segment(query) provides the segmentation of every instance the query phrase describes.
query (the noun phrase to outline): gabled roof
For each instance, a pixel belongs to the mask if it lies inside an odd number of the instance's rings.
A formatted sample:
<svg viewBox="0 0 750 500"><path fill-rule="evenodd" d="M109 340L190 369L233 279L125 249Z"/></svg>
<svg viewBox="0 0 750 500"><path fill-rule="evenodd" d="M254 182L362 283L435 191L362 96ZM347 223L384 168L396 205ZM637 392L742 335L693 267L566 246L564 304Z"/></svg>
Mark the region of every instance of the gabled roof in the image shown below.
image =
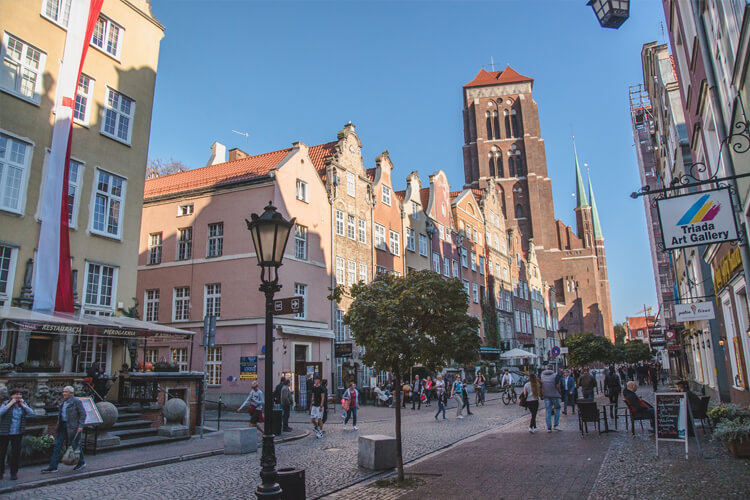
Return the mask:
<svg viewBox="0 0 750 500"><path fill-rule="evenodd" d="M420 189L420 199L422 206L423 211L427 212L429 201L430 193L430 189L431 188L428 187Z"/></svg>
<svg viewBox="0 0 750 500"><path fill-rule="evenodd" d="M522 82L528 81L533 83L534 79L521 75L509 66L506 66L505 70L488 72L482 68L472 81L464 85L465 88L494 85Z"/></svg>
<svg viewBox="0 0 750 500"><path fill-rule="evenodd" d="M247 157L228 162L212 165L151 179L146 180L144 190L144 199L180 192L189 191L202 188L216 187L254 179L267 175L274 168L291 152L291 147L280 150ZM312 146L308 150L309 155L317 171L324 179L325 171L325 160L332 155L335 150L336 142Z"/></svg>
<svg viewBox="0 0 750 500"><path fill-rule="evenodd" d="M483 190L476 188L471 188L470 191L474 194L475 198L478 203L481 202L482 197L484 193Z"/></svg>
<svg viewBox="0 0 750 500"><path fill-rule="evenodd" d="M376 168L370 168L366 170L366 174L370 181L371 182L373 182L375 178L376 172Z"/></svg>
<svg viewBox="0 0 750 500"><path fill-rule="evenodd" d="M398 199L402 202L404 201L405 197L405 190L403 191L396 191L395 194Z"/></svg>

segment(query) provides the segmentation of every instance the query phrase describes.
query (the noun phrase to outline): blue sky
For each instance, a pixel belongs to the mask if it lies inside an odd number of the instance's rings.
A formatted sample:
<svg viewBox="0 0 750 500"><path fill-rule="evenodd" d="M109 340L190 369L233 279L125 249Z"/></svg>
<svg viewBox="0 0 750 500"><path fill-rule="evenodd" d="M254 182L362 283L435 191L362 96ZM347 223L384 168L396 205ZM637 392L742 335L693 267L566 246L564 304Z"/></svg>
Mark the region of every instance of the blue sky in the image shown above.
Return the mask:
<svg viewBox="0 0 750 500"><path fill-rule="evenodd" d="M407 173L418 169L425 184L433 171L443 168L455 190L463 185L462 85L470 81L483 66L488 69L492 57L498 70L509 64L520 73L535 79L533 95L538 105L557 218L574 225L574 168L571 135L575 135L580 162L589 164L605 238L614 322L655 303L655 290L642 201L627 197L640 186L629 114L628 86L642 83L640 51L644 42L663 41L661 1L634 2L630 19L618 30L601 29L585 0L411 1L200 1L154 0L154 14L167 27L160 51L149 158L178 159L191 168L206 164L214 140L256 154L287 147L299 140L309 145L335 140L336 132L351 120L362 140L366 167L374 167L374 157L387 149L395 165L394 186L402 190ZM231 131L249 132L248 139Z"/></svg>

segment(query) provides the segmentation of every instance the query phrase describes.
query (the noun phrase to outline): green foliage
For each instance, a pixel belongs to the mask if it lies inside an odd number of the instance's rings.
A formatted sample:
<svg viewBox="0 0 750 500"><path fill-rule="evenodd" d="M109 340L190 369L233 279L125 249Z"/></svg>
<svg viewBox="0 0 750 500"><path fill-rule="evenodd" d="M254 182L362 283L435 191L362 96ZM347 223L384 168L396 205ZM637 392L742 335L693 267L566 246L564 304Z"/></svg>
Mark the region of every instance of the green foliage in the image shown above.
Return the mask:
<svg viewBox="0 0 750 500"><path fill-rule="evenodd" d="M615 340L615 346L621 346L625 344L624 340L627 334L626 330L622 324L614 324Z"/></svg>
<svg viewBox="0 0 750 500"><path fill-rule="evenodd" d="M140 319L137 308L138 308L139 302L137 298L133 297L132 299L134 303L133 307L128 308L127 310L123 310L123 316L136 319Z"/></svg>
<svg viewBox="0 0 750 500"><path fill-rule="evenodd" d="M22 438L21 447L21 455L24 457L28 457L34 455L39 455L48 454L53 448L55 439L54 436L48 435L38 436L26 435Z"/></svg>
<svg viewBox="0 0 750 500"><path fill-rule="evenodd" d="M366 352L362 359L365 364L379 370L389 370L400 375L416 364L422 364L429 370L436 370L452 359L458 363L469 363L476 358L480 342L477 332L479 320L467 314L468 302L463 286L458 279L445 279L433 271L414 271L405 276L383 275L369 284L356 284L351 287L351 295L354 300L344 318L344 323L350 326L357 344L364 346Z"/></svg>
<svg viewBox="0 0 750 500"><path fill-rule="evenodd" d="M610 340L601 336L596 336L591 333L569 335L562 344L569 349L568 356L568 361L571 366L584 366L597 361L605 363L609 363L613 361L614 351L614 347Z"/></svg>
<svg viewBox="0 0 750 500"><path fill-rule="evenodd" d="M636 363L642 361L647 361L651 359L652 355L650 347L639 340L632 340L624 345L623 349L625 356L625 361L629 363Z"/></svg>
<svg viewBox="0 0 750 500"><path fill-rule="evenodd" d="M482 299L480 304L482 312L482 318L484 326L485 338L489 346L493 347L497 347L499 342L499 331L497 314L492 299L489 302Z"/></svg>
<svg viewBox="0 0 750 500"><path fill-rule="evenodd" d="M744 418L750 420L750 408L745 408L733 403L722 403L712 407L708 410L707 415L710 419L715 420L725 419L732 420Z"/></svg>
<svg viewBox="0 0 750 500"><path fill-rule="evenodd" d="M721 419L712 432L712 439L727 442L741 442L750 439L750 419L744 418L738 418L736 419Z"/></svg>

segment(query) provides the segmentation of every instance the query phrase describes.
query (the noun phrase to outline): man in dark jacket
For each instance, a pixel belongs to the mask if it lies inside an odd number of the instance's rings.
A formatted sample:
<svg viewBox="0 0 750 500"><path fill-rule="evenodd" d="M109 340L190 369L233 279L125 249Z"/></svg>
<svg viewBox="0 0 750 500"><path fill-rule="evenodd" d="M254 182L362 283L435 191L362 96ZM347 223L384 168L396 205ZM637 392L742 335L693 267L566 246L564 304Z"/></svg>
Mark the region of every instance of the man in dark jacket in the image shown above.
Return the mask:
<svg viewBox="0 0 750 500"><path fill-rule="evenodd" d="M80 400L74 396L74 388L71 386L67 386L62 390L63 401L60 407L57 424L56 437L51 460L49 466L41 471L44 473L54 473L58 471L57 467L60 454L66 442L75 448L79 448L80 452L80 458L73 470L78 471L85 467L85 462L82 449L80 445L80 437L86 417L86 413Z"/></svg>
<svg viewBox="0 0 750 500"><path fill-rule="evenodd" d="M581 376L579 380L579 385L581 388L583 400L594 400L594 390L596 386L596 381L593 375L590 374L588 368L584 368Z"/></svg>
<svg viewBox="0 0 750 500"><path fill-rule="evenodd" d="M289 419L293 400L293 396L290 390L290 379L283 379L283 384L280 393L280 402L282 409L282 421L283 425L282 432L291 432L292 428L289 425Z"/></svg>
<svg viewBox="0 0 750 500"><path fill-rule="evenodd" d="M626 386L626 388L623 392L623 397L627 402L631 412L637 417L644 416L648 416L651 422L652 429L649 430L654 433L654 425L655 411L653 407L642 399L638 397L636 393L638 386L635 381L629 381Z"/></svg>
<svg viewBox="0 0 750 500"><path fill-rule="evenodd" d="M610 417L614 419L616 414L616 410L619 402L619 397L621 390L620 377L616 374L613 365L606 375L604 380L605 390L610 402L614 406L610 406Z"/></svg>

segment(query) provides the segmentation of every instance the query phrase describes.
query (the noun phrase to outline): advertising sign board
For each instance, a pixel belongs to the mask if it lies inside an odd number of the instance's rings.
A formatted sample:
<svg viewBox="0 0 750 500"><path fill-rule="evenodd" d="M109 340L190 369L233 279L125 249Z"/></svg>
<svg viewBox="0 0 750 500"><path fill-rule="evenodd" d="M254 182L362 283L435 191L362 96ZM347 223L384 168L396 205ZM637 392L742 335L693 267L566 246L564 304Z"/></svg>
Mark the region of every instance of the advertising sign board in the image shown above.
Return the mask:
<svg viewBox="0 0 750 500"><path fill-rule="evenodd" d="M715 319L714 307L712 302L695 302L697 303L683 304L674 304L675 317L677 322L683 322Z"/></svg>
<svg viewBox="0 0 750 500"><path fill-rule="evenodd" d="M739 240L729 188L720 189L658 199L657 206L665 250L697 246Z"/></svg>

